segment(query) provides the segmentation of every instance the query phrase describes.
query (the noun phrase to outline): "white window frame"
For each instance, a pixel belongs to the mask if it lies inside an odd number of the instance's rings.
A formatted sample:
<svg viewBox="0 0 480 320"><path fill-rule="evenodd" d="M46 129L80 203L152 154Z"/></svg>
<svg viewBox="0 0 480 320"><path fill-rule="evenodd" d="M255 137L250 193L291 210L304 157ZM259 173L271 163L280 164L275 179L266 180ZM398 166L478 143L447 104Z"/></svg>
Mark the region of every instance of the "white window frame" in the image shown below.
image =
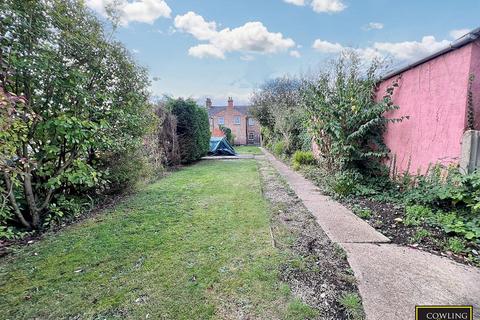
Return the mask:
<svg viewBox="0 0 480 320"><path fill-rule="evenodd" d="M234 116L234 124L236 125L240 125L241 123L241 117L239 116Z"/></svg>
<svg viewBox="0 0 480 320"><path fill-rule="evenodd" d="M253 118L248 118L248 125L250 126L254 126L255 123Z"/></svg>
<svg viewBox="0 0 480 320"><path fill-rule="evenodd" d="M255 139L255 133L253 132L249 132L248 135L248 140L250 141L254 141Z"/></svg>
<svg viewBox="0 0 480 320"><path fill-rule="evenodd" d="M225 121L224 117L219 117L218 120L218 124L221 125L225 125Z"/></svg>

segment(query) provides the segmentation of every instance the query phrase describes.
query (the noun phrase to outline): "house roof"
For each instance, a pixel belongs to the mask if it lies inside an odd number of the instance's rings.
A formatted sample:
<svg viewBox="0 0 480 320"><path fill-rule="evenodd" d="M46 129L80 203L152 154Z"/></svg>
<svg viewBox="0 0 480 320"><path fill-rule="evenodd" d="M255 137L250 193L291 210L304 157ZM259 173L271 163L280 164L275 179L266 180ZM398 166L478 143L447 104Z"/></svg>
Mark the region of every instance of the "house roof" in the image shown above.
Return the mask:
<svg viewBox="0 0 480 320"><path fill-rule="evenodd" d="M207 107L209 117L211 117L220 112L226 110L227 106L213 106L208 108ZM243 115L249 116L249 112L250 106L234 106L234 109Z"/></svg>
<svg viewBox="0 0 480 320"><path fill-rule="evenodd" d="M442 55L447 53L458 49L470 43L480 39L480 27L475 29L454 41L452 42L446 47L432 54L425 57L414 62L400 67L392 70L386 73L382 78L382 80L386 80L400 74L417 66L424 63L434 59Z"/></svg>

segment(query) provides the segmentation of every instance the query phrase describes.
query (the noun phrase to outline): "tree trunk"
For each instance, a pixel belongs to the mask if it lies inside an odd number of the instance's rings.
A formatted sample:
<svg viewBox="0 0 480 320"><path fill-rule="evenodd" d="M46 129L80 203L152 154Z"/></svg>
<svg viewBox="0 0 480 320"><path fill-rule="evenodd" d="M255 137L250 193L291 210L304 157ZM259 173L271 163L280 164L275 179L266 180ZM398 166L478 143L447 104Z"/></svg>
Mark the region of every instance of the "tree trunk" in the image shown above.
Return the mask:
<svg viewBox="0 0 480 320"><path fill-rule="evenodd" d="M35 197L33 191L31 179L31 175L30 170L26 170L28 171L24 173L23 179L24 181L24 187L25 197L28 206L29 212L32 218L32 224L35 229L39 228L41 223L40 218L39 211L36 204Z"/></svg>
<svg viewBox="0 0 480 320"><path fill-rule="evenodd" d="M8 196L10 203L14 210L14 212L17 218L22 225L28 229L32 229L32 225L28 222L22 214L16 201L15 196L13 190L13 186L11 182L11 180L7 172L3 171L6 187L8 192Z"/></svg>

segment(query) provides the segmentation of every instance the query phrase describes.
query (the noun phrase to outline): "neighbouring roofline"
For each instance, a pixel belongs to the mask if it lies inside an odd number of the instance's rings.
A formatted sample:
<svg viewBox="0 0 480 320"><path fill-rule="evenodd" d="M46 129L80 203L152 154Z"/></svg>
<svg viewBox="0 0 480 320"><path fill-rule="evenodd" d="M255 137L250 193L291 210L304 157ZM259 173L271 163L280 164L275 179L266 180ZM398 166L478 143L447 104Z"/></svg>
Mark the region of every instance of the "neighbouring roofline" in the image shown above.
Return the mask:
<svg viewBox="0 0 480 320"><path fill-rule="evenodd" d="M411 63L407 65L386 73L380 80L387 80L393 77L411 69L419 65L434 59L442 55L460 48L470 43L475 41L480 38L480 27L475 29L461 37L451 42L449 46L434 53L415 62Z"/></svg>

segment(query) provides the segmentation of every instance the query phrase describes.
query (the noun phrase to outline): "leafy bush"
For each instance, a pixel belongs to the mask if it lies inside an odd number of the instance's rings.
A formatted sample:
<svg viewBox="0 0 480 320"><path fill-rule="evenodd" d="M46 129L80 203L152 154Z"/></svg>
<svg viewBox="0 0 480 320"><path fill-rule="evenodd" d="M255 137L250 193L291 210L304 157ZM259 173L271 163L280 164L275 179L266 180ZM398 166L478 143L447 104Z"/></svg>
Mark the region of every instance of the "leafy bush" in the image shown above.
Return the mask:
<svg viewBox="0 0 480 320"><path fill-rule="evenodd" d="M311 139L307 131L305 124L305 113L300 104L300 92L301 82L298 78L280 77L266 82L254 93L250 103L252 104L251 111L252 115L258 120L262 127L262 136L264 145L273 144L281 141L283 145L282 153L288 156L294 153L295 151L304 149L307 139L308 141L307 151L309 150Z"/></svg>
<svg viewBox="0 0 480 320"><path fill-rule="evenodd" d="M273 151L275 155L280 156L284 154L285 152L285 143L283 141L279 141L279 142L274 143L272 147Z"/></svg>
<svg viewBox="0 0 480 320"><path fill-rule="evenodd" d="M310 151L297 151L293 154L292 159L292 164L294 169L297 170L302 166L305 165L312 165L316 164L316 160L312 152Z"/></svg>
<svg viewBox="0 0 480 320"><path fill-rule="evenodd" d="M117 184L122 187L136 181L135 166L125 170L116 170L134 163L138 164L136 157L149 121L148 78L145 70L138 66L125 48L105 34L101 23L84 5L83 1L27 1L5 0L0 3L0 34L5 35L0 38L0 163L1 176L0 191L5 204L1 209L1 225L21 226L28 229L38 229L43 226L52 208L65 204L61 197L69 198L91 194L96 195Z"/></svg>
<svg viewBox="0 0 480 320"><path fill-rule="evenodd" d="M362 179L362 175L356 171L349 170L347 171L341 171L335 174L330 181L330 189L338 195L342 197L348 196L354 194L359 190L358 188L361 184Z"/></svg>
<svg viewBox="0 0 480 320"><path fill-rule="evenodd" d="M167 110L173 114L177 120L177 128L178 142L181 161L183 163L190 163L199 159L209 152L210 130L207 111L203 108L197 105L196 102L190 99L185 100L181 98L177 99L169 99L166 104Z"/></svg>
<svg viewBox="0 0 480 320"><path fill-rule="evenodd" d="M398 109L392 102L392 97L394 90L398 85L395 80L385 93L383 99L376 101L373 97L380 76L381 64L375 60L366 68L361 64L361 60L355 52L346 52L333 62L333 68L320 71L318 75L304 80L301 93L302 108L307 112L308 128L312 133L315 141L318 146L323 165L332 171L339 171L354 170L362 174L369 174L369 171L374 171L388 155L389 151L384 143L383 138L387 123L398 122L404 118L392 119L385 116L387 112Z"/></svg>
<svg viewBox="0 0 480 320"><path fill-rule="evenodd" d="M231 145L234 145L234 136L231 129L222 125L220 126L220 130L224 133L227 140Z"/></svg>

